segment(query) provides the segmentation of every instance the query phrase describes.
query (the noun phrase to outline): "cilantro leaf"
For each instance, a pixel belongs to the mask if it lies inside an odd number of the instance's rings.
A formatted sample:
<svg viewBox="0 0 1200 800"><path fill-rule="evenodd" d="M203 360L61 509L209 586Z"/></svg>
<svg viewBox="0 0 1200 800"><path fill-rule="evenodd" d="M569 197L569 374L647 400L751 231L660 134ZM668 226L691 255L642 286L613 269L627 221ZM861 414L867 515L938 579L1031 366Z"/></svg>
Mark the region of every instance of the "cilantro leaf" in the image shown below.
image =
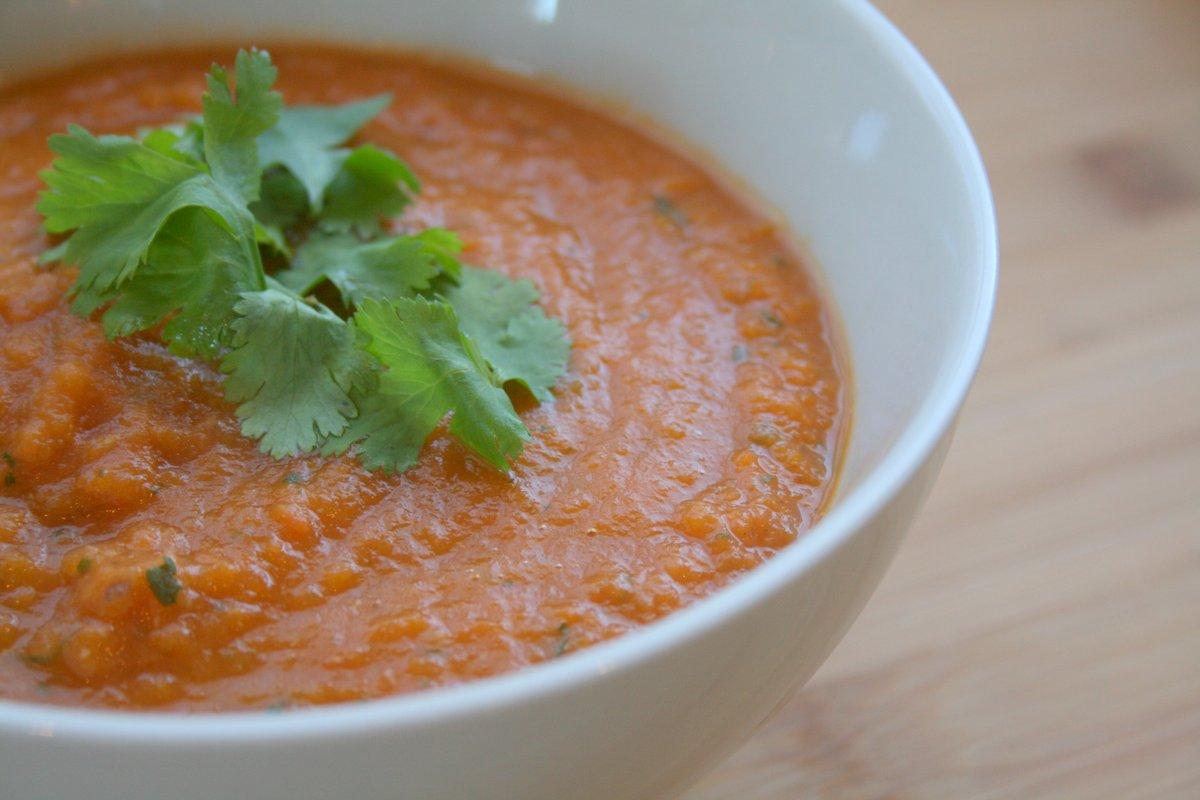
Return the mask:
<svg viewBox="0 0 1200 800"><path fill-rule="evenodd" d="M145 146L162 154L195 165L202 165L204 156L202 138L202 130L199 123L193 122L186 125L172 126L147 131L140 140Z"/></svg>
<svg viewBox="0 0 1200 800"><path fill-rule="evenodd" d="M43 178L48 188L38 203L48 231L74 231L62 252L63 259L80 265L73 309L88 315L107 303L113 303L103 317L107 335L120 336L154 326L178 310L162 334L176 353L212 357L228 337L227 325L240 292L263 287L262 263L256 243L259 232L245 202L257 194L259 178L255 138L276 119L281 100L270 88L276 73L266 53L240 51L236 61L238 92L235 102L225 71L217 66L210 72L202 122L148 132L141 141L121 136L94 137L82 128L71 127L67 135L51 137L50 145L58 156Z"/></svg>
<svg viewBox="0 0 1200 800"><path fill-rule="evenodd" d="M208 75L208 90L203 97L203 140L205 159L212 174L218 183L233 190L247 203L256 199L259 193L260 171L257 138L274 125L279 118L282 102L281 96L270 89L278 74L268 54L262 51L240 50L235 59L236 97L230 87L227 70L215 64Z"/></svg>
<svg viewBox="0 0 1200 800"><path fill-rule="evenodd" d="M534 303L540 298L537 290L529 280L511 280L499 272L464 266L459 284L440 287L441 294L455 309L463 330L476 344L495 372L501 384L513 381L525 387L541 402L551 400L550 389L565 372L570 346L565 328L560 321L547 317L542 309Z"/></svg>
<svg viewBox="0 0 1200 800"><path fill-rule="evenodd" d="M233 310L241 293L263 288L263 280L252 250L255 244L236 237L214 222L204 209L192 207L178 212L162 227L148 251L147 262L103 315L102 320L106 333L110 338L127 335L153 326L179 308L165 326L162 335L172 351L182 355L213 358L229 338L228 323L234 318Z"/></svg>
<svg viewBox="0 0 1200 800"><path fill-rule="evenodd" d="M463 268L458 256L462 249L462 242L459 236L453 232L442 228L428 228L409 237L421 243L426 254L435 261L440 270L456 284L460 280Z"/></svg>
<svg viewBox="0 0 1200 800"><path fill-rule="evenodd" d="M287 257L291 257L291 248L281 227L279 226L256 223L254 227L256 242L261 246L277 254Z"/></svg>
<svg viewBox="0 0 1200 800"><path fill-rule="evenodd" d="M250 209L259 222L269 228L284 229L297 224L307 212L307 201L304 187L291 173L281 168L270 168L263 173L260 190L260 197L250 205Z"/></svg>
<svg viewBox="0 0 1200 800"><path fill-rule="evenodd" d="M357 411L349 393L354 390L364 392L373 385L373 366L358 345L354 329L323 306L306 302L292 293L274 287L244 294L234 309L239 318L232 322L232 350L221 363L221 370L226 373L225 392L228 400L240 404L236 412L242 421L242 434L260 440L261 450L277 457L314 449L321 438L341 434Z"/></svg>
<svg viewBox="0 0 1200 800"><path fill-rule="evenodd" d="M279 280L286 286L302 295L310 292L327 279L338 289L344 302L350 306L358 305L367 297L395 298L404 297L429 288L430 280L440 273L448 256L440 232L432 228L423 235L389 237L364 243L351 233L339 232L313 235L296 253L290 269L280 273ZM455 267L459 263L449 256Z"/></svg>
<svg viewBox="0 0 1200 800"><path fill-rule="evenodd" d="M71 126L68 133L51 136L48 144L58 157L41 176L48 188L41 195L37 207L44 218L44 228L53 234L75 230L67 243L62 258L81 267L75 293L89 295L81 302L94 308L137 271L155 237L171 215L184 208L196 206L210 209L213 220L233 234L244 226L249 216L199 167L163 154L125 136L94 136L81 127Z"/></svg>
<svg viewBox="0 0 1200 800"><path fill-rule="evenodd" d="M366 349L384 365L376 391L360 399L360 416L351 422L345 434L327 444L325 452L339 452L358 441L360 458L367 468L402 471L414 465L426 439L447 413L452 413L448 431L496 469L506 472L530 435L515 412L506 393L493 382L488 365L472 342L461 333L454 310L446 303L420 298L405 298L389 303L367 298L353 318L355 327L370 337Z"/></svg>
<svg viewBox="0 0 1200 800"><path fill-rule="evenodd" d="M67 249L68 240L64 239L57 244L43 251L37 258L36 264L41 268L46 267L56 262L62 261L65 257Z"/></svg>
<svg viewBox="0 0 1200 800"><path fill-rule="evenodd" d="M262 167L282 166L295 177L306 193L309 208L315 214L321 211L326 190L342 168L351 151L339 147L390 103L391 95L381 95L369 99L337 106L292 106L282 111L276 124L260 136L258 142Z"/></svg>
<svg viewBox="0 0 1200 800"><path fill-rule="evenodd" d="M368 144L356 148L345 160L340 171L328 189L325 208L321 216L322 221L372 229L377 228L379 218L398 214L410 203L413 196L420 191L420 183L407 165L395 155L373 145Z"/></svg>

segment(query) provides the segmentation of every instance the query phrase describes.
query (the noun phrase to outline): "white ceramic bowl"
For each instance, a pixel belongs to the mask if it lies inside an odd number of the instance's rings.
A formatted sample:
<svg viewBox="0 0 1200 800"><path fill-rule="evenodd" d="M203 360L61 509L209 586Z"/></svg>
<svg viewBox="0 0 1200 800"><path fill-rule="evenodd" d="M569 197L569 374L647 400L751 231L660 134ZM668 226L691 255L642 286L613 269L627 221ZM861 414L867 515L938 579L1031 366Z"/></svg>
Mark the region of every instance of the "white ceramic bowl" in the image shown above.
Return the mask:
<svg viewBox="0 0 1200 800"><path fill-rule="evenodd" d="M983 349L997 276L995 228L988 184L976 148L952 101L921 57L881 15L860 0L614 0L312 1L254 0L16 0L0 3L0 79L87 53L216 38L244 43L298 35L457 51L566 82L588 93L621 101L701 145L780 210L815 253L847 331L855 379L855 423L838 500L817 527L727 590L637 632L545 665L455 688L364 703L291 712L192 716L77 711L0 702L0 799L21 800L253 799L625 800L673 797L732 750L823 662L872 592L940 466L958 410Z"/></svg>

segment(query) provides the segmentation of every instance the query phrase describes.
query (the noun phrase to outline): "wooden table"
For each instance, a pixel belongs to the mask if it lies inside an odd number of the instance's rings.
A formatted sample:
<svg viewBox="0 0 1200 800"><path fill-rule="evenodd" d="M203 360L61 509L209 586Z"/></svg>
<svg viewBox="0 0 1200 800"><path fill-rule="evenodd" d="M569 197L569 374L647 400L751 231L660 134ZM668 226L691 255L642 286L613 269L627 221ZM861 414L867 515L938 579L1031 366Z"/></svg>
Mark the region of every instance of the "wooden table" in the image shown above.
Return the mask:
<svg viewBox="0 0 1200 800"><path fill-rule="evenodd" d="M1200 1L1178 0L887 0L880 5L929 58L959 102L981 145L999 207L1002 288L989 349L938 486L885 581L842 645L805 690L742 750L688 795L685 800L795 800L799 798L1200 798Z"/></svg>

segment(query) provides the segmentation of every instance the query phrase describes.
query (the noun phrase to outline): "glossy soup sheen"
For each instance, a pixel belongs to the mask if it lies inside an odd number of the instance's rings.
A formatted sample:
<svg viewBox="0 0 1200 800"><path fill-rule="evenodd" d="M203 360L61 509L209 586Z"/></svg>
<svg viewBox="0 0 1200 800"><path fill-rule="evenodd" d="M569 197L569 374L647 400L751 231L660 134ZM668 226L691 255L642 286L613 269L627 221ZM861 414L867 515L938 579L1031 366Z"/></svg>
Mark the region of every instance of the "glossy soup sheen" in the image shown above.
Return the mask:
<svg viewBox="0 0 1200 800"><path fill-rule="evenodd" d="M534 437L509 478L490 470L441 432L433 435L417 467L399 477L368 473L351 458L271 460L241 435L212 368L172 357L150 336L107 342L97 323L70 315L63 300L73 271L34 266L48 244L34 206L50 134L76 122L96 132L131 132L196 113L208 64L233 61L230 48L105 60L0 90L0 451L0 698L78 706L207 710L261 709L356 700L469 681L562 656L653 621L722 587L804 533L830 490L846 401L828 318L795 250L781 231L686 157L620 122L520 81L414 57L305 46L273 48L286 101L331 103L392 91L396 100L363 134L408 159L426 184L420 200L398 224L412 228L442 225L461 232L469 261L533 279L549 312L565 320L574 342L569 371L551 405L517 404ZM144 575L167 555L177 562L183 589L173 606L160 605Z"/></svg>

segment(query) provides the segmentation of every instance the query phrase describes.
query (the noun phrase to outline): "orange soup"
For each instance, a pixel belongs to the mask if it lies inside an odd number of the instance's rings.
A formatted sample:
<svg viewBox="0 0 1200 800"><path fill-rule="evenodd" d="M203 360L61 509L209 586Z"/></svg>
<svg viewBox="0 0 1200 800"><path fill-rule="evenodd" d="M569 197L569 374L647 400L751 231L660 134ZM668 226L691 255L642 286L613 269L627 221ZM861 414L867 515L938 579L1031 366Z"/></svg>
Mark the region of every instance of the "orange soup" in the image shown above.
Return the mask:
<svg viewBox="0 0 1200 800"><path fill-rule="evenodd" d="M274 708L359 700L470 681L560 657L658 619L728 584L804 533L830 491L847 400L827 314L788 236L692 160L624 123L523 82L416 57L310 46L273 48L288 103L334 103L390 91L396 99L360 136L402 155L420 175L425 189L396 226L453 228L464 238L466 260L534 281L547 311L565 322L573 342L568 373L543 405L514 397L532 438L508 476L487 467L440 428L427 442L416 467L398 476L368 471L350 456L272 459L242 434L213 367L173 356L150 334L107 341L98 322L72 315L64 298L74 270L39 268L37 257L51 245L34 208L52 134L77 123L96 133L131 133L197 114L205 71L213 60L230 63L232 50L189 51L100 61L0 90L0 565L0 698L75 706L212 711ZM177 566L178 602L160 603L145 576L169 556Z"/></svg>

